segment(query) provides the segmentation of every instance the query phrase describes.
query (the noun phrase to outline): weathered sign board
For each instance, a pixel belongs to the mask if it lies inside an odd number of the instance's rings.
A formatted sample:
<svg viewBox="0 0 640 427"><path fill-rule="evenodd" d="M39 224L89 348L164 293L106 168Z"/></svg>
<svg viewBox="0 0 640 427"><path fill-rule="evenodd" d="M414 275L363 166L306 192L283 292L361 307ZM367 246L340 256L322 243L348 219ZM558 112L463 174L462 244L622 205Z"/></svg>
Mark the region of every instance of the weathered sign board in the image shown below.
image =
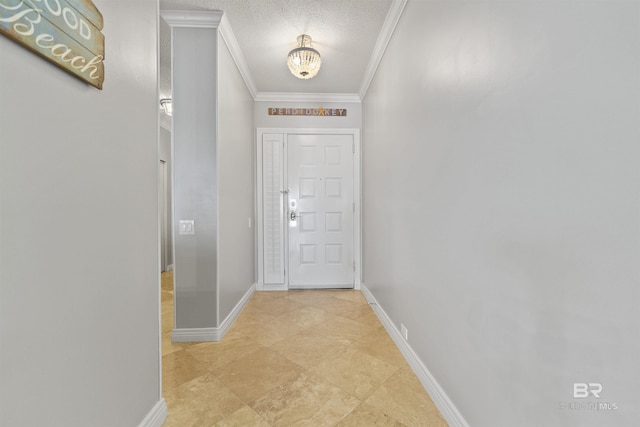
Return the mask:
<svg viewBox="0 0 640 427"><path fill-rule="evenodd" d="M0 0L0 33L6 36L77 77L101 90L104 79L104 36L100 31L103 27L103 16L91 0Z"/></svg>
<svg viewBox="0 0 640 427"><path fill-rule="evenodd" d="M347 116L347 109L327 108L320 107L318 108L268 108L268 115L300 116L324 116L328 117L333 116L333 117L340 116L342 117Z"/></svg>

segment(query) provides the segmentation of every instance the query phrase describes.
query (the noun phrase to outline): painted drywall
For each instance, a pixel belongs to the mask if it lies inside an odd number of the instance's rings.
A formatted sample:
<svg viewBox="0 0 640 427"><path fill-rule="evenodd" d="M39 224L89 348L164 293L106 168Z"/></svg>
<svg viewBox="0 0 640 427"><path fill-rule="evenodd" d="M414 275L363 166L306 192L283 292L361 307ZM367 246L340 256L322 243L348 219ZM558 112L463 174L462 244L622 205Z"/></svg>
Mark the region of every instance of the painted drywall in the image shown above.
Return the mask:
<svg viewBox="0 0 640 427"><path fill-rule="evenodd" d="M307 102L275 101L256 101L254 105L254 123L256 128L309 128L319 129L342 128L358 129L362 127L362 104L358 102ZM268 115L268 108L320 108L318 107L331 108L347 108L347 117L302 116L272 116Z"/></svg>
<svg viewBox="0 0 640 427"><path fill-rule="evenodd" d="M159 157L161 161L164 161L166 165L166 203L165 210L167 217L166 244L166 261L167 267L173 266L173 250L172 221L172 213L173 209L172 202L172 178L171 133L170 131L160 126Z"/></svg>
<svg viewBox="0 0 640 427"><path fill-rule="evenodd" d="M104 90L98 91L4 37L0 37L0 251L0 425L26 427L53 426L137 426L160 400L158 195L157 42L157 1L94 1L103 15L107 54Z"/></svg>
<svg viewBox="0 0 640 427"><path fill-rule="evenodd" d="M217 275L218 257L217 250L218 228L218 190L216 137L217 51L217 28L198 28L174 27L172 32L173 54L173 142L174 156L173 160L174 176L174 269L175 309L176 329L217 327ZM179 225L181 220L195 220L195 235L180 235Z"/></svg>
<svg viewBox="0 0 640 427"><path fill-rule="evenodd" d="M476 427L544 427L637 426L640 419L640 296L639 272L640 170L640 2L527 1L507 2L409 1L363 103L364 282L396 325L406 324L411 346L470 425ZM574 398L574 383L602 383L600 398Z"/></svg>
<svg viewBox="0 0 640 427"><path fill-rule="evenodd" d="M219 215L219 232L218 251L219 274L218 278L219 294L219 326L255 282L254 203L255 199L253 109L253 100L222 37L218 37L218 141Z"/></svg>

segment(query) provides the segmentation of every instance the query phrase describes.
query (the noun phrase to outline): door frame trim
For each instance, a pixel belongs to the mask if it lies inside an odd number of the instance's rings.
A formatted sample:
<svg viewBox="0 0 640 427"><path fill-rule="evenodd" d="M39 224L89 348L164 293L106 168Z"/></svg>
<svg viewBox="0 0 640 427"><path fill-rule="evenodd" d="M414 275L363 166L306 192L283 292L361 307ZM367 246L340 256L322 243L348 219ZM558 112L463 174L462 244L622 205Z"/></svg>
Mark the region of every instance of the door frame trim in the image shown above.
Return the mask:
<svg viewBox="0 0 640 427"><path fill-rule="evenodd" d="M289 289L288 272L285 268L285 283L265 286L263 271L263 248L262 187L262 140L264 134L283 134L283 144L287 144L287 136L292 134L303 135L349 135L353 137L354 145L354 200L355 204L354 223L354 260L355 264L354 279L354 290L360 290L362 281L362 217L361 208L362 204L361 173L361 131L357 128L265 128L261 127L256 129L255 185L256 204L255 205L256 255L257 291L281 291ZM288 237L285 241L285 255L288 253ZM288 269L288 255L285 264Z"/></svg>

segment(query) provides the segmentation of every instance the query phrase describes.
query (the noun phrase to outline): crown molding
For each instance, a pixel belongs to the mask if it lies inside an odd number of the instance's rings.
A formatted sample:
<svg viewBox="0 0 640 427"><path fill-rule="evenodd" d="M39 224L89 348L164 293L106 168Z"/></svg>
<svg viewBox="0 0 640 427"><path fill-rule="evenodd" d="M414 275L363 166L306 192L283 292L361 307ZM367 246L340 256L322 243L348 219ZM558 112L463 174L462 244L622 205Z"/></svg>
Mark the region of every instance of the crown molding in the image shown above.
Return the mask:
<svg viewBox="0 0 640 427"><path fill-rule="evenodd" d="M379 35L366 70L358 93L302 93L258 92L236 38L227 19L222 11L161 10L159 15L173 28L179 27L198 28L218 28L254 101L285 102L362 102L375 75L375 74L408 0L393 0Z"/></svg>
<svg viewBox="0 0 640 427"><path fill-rule="evenodd" d="M178 27L197 28L218 28L223 16L223 11L200 11L178 10L161 10L160 14L170 27L174 28Z"/></svg>
<svg viewBox="0 0 640 427"><path fill-rule="evenodd" d="M234 61L253 99L255 100L257 95L257 90L250 73L243 54L241 50L238 42L226 16L222 16L219 28L220 33L224 41L227 46Z"/></svg>
<svg viewBox="0 0 640 427"><path fill-rule="evenodd" d="M407 0L393 0L379 35L364 76L358 95L363 100L373 79L384 54L406 5Z"/></svg>
<svg viewBox="0 0 640 427"><path fill-rule="evenodd" d="M355 93L299 93L277 92L258 92L255 97L255 101L274 102L341 102L360 103L361 99L359 95Z"/></svg>

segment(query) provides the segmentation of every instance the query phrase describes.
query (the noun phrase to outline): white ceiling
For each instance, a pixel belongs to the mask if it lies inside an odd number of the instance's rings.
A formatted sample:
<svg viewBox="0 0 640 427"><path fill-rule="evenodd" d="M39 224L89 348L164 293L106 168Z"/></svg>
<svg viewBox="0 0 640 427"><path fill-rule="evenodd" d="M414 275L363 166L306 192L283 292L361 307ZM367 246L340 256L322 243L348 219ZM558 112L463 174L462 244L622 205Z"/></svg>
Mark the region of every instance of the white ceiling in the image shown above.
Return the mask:
<svg viewBox="0 0 640 427"><path fill-rule="evenodd" d="M393 0L160 0L160 10L220 10L224 11L247 65L249 77L253 82L258 93L358 93L362 86L370 59ZM296 37L304 32L313 38L313 47L321 53L322 65L318 76L309 80L300 80L290 73L286 64L287 53L296 46ZM170 96L170 30L168 25L161 19L160 36L160 92L162 97Z"/></svg>

